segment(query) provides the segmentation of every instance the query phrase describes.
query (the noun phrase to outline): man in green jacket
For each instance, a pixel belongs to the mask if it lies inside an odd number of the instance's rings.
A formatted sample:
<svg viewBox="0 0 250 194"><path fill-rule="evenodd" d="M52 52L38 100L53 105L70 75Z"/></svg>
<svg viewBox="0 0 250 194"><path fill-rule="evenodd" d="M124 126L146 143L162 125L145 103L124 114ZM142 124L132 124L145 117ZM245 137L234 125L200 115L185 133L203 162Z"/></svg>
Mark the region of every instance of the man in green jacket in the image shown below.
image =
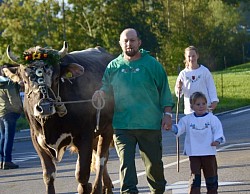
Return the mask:
<svg viewBox="0 0 250 194"><path fill-rule="evenodd" d="M15 133L16 127L16 122L19 117L20 117L20 113L22 112L22 104L19 93L18 84L11 81L7 78L3 76L0 76L0 136L0 153L1 159L0 168L5 170L8 169L15 169L19 167L19 166L13 163L12 160L12 151Z"/></svg>
<svg viewBox="0 0 250 194"><path fill-rule="evenodd" d="M102 81L103 84L100 90L94 94L94 98L101 96L113 95L115 103L113 122L115 147L120 160L120 174L121 188L120 193L125 194L138 193L137 185L138 183L135 164L135 159L136 145L138 144L141 156L146 168L146 174L150 189L151 194L163 194L165 190L166 181L164 177L164 172L162 158L162 138L161 129L171 129L171 110L174 105L169 87L167 76L165 71L161 64L144 49L139 49L141 42L138 33L135 29L128 28L121 33L119 42L123 52L117 58L110 62L104 74Z"/></svg>

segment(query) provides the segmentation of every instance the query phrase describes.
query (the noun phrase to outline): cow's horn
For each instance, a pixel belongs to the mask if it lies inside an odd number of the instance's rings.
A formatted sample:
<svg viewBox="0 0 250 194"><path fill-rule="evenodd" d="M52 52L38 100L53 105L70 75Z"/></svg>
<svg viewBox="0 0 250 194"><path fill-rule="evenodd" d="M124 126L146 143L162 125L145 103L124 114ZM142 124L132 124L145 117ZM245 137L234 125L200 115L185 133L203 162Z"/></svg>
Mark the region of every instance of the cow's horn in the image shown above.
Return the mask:
<svg viewBox="0 0 250 194"><path fill-rule="evenodd" d="M18 63L18 57L17 57L11 52L10 45L8 45L7 50L6 50L8 58L13 62L16 63Z"/></svg>
<svg viewBox="0 0 250 194"><path fill-rule="evenodd" d="M65 41L64 40L63 47L58 53L62 59L67 53L68 51L68 43Z"/></svg>

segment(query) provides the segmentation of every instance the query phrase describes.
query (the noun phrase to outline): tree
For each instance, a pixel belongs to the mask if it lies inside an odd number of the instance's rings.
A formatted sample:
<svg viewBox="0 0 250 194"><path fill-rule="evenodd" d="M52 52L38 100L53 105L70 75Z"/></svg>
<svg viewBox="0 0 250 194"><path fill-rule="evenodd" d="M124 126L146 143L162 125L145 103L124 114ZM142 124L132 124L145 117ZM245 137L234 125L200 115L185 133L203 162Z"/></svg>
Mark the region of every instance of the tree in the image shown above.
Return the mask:
<svg viewBox="0 0 250 194"><path fill-rule="evenodd" d="M61 39L62 34L61 21L57 16L60 9L59 4L55 1L50 0L41 2L38 2L34 0L28 1L24 1L21 4L20 1L16 1L12 0L2 4L0 8L0 12L2 20L0 22L1 37L0 38L1 48L0 52L3 55L8 44L11 44L13 50L21 53L25 49L35 45L48 46L54 46L58 47L59 40L62 46Z"/></svg>
<svg viewBox="0 0 250 194"><path fill-rule="evenodd" d="M224 68L224 60L226 57L228 66L238 64L244 61L243 53L246 45L249 40L249 36L244 28L246 29L250 22L246 19L249 15L249 1L195 0L129 0L125 1L121 0L86 0L82 1L74 0L63 1L55 0L42 0L38 1L34 0L26 1L14 0L10 0L1 4L0 9L1 20L0 25L1 36L0 37L0 53L3 57L2 62L6 61L5 53L7 45L11 44L15 53L21 53L26 49L37 45L46 46L50 46L59 50L64 39L69 42L69 51L86 49L90 47L101 46L116 56L121 52L119 44L119 35L124 28L131 27L136 28L141 34L143 44L142 47L151 52L162 63L169 74L176 74L178 66L183 67L183 56L184 48L190 45L195 45L200 51L200 62L208 66L211 70Z"/></svg>

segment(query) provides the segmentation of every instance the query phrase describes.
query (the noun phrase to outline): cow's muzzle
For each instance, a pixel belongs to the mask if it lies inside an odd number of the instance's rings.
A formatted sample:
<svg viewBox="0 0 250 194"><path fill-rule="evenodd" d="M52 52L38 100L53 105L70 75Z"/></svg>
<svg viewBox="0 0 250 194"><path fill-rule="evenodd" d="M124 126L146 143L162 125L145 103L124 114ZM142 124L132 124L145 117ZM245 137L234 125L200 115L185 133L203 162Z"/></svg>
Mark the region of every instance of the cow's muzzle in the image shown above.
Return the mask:
<svg viewBox="0 0 250 194"><path fill-rule="evenodd" d="M49 116L55 114L56 111L55 110L54 103L49 99L41 99L34 107L34 116L40 116L44 117L45 116Z"/></svg>

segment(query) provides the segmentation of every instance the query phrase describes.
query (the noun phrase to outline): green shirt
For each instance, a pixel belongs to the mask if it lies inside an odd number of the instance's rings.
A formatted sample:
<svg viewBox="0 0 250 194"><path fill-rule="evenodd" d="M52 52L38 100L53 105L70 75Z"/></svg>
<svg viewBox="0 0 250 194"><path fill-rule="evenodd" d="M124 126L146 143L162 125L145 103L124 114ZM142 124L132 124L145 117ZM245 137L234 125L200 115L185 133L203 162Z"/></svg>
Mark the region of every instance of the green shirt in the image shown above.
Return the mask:
<svg viewBox="0 0 250 194"><path fill-rule="evenodd" d="M112 61L109 64L104 74L102 82L103 82L102 90L107 94L113 93L115 101L113 124L114 129L142 129L159 130L161 126L162 113L166 105L171 107L174 105L171 94L166 73L161 64L154 58L148 54L145 50L141 49L141 58L134 61L125 61L122 54Z"/></svg>

